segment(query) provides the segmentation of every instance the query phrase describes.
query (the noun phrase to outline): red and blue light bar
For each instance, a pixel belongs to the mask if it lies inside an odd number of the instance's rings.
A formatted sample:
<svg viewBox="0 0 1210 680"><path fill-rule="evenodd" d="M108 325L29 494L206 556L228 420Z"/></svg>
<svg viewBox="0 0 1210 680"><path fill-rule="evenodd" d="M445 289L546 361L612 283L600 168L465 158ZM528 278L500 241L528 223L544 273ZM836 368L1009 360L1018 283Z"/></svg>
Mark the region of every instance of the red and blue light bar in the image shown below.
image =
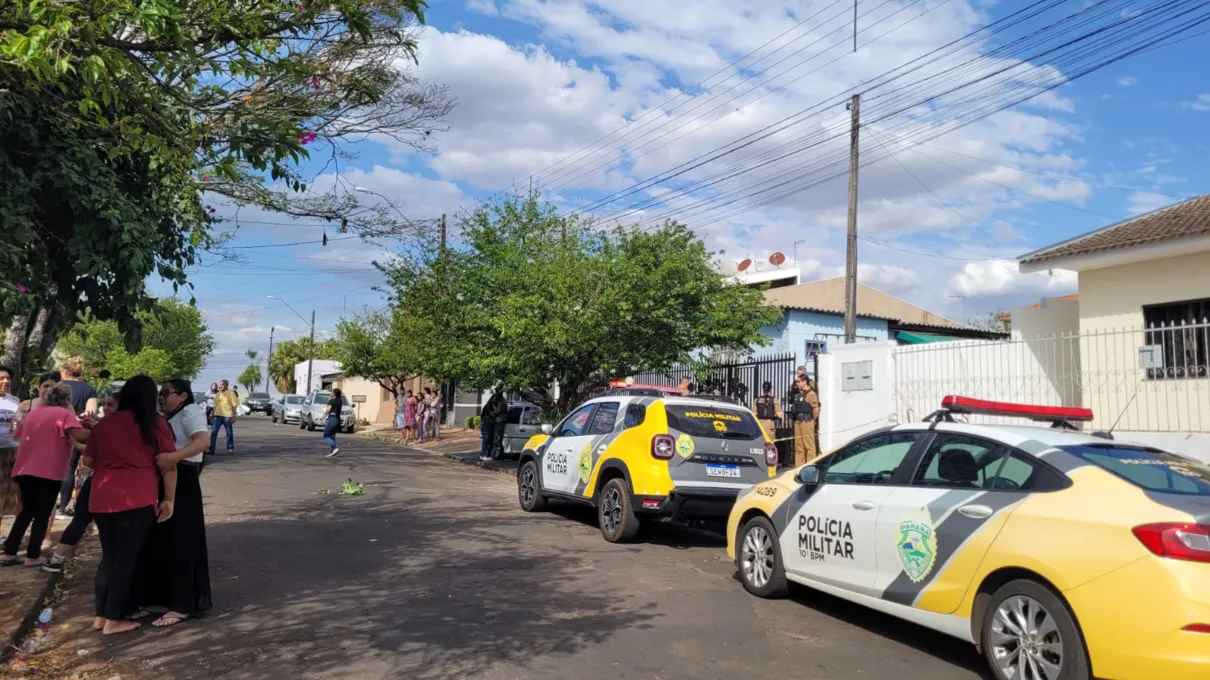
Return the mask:
<svg viewBox="0 0 1210 680"><path fill-rule="evenodd" d="M984 400L954 395L948 395L942 399L942 409L953 413L979 415L988 415L1026 418L1037 421L1062 422L1088 422L1093 420L1093 413L1091 409L1075 407L1043 406Z"/></svg>

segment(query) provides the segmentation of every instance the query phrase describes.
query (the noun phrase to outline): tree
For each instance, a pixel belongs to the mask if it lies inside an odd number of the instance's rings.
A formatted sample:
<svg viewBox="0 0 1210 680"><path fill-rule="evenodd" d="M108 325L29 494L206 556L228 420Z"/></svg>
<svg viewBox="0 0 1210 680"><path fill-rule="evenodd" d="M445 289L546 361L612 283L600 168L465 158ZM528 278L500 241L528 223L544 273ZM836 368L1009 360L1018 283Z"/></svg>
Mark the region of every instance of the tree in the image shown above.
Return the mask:
<svg viewBox="0 0 1210 680"><path fill-rule="evenodd" d="M200 313L196 308L171 298L156 300L152 307L137 313L138 333L125 334L115 320L98 320L87 309L72 328L59 339L56 350L60 355L83 357L86 367L98 370L107 369L119 380L142 371L158 379L177 378L194 379L213 350L214 342ZM143 350L156 350L157 354L144 355Z"/></svg>
<svg viewBox="0 0 1210 680"><path fill-rule="evenodd" d="M296 340L284 340L274 346L274 350L269 362L268 372L270 378L281 393L293 393L296 388L294 370L296 365L307 360L310 343L310 338L303 338ZM315 360L329 360L334 358L337 351L335 339L315 343Z"/></svg>
<svg viewBox="0 0 1210 680"><path fill-rule="evenodd" d="M767 341L760 328L776 322L780 312L763 304L763 292L728 282L712 267L712 256L700 239L682 225L670 222L650 232L631 228L595 229L576 216L563 216L532 192L481 207L459 222L465 248L428 251L414 261L399 261L385 268L393 286L399 337L408 339L417 372L439 379L453 378L471 389L503 388L529 391L537 399L562 410L613 377L661 369L699 349L744 350ZM553 384L560 386L557 401L550 396Z"/></svg>
<svg viewBox="0 0 1210 680"><path fill-rule="evenodd" d="M249 393L259 384L263 378L261 370L256 364L249 364L239 376L238 381Z"/></svg>
<svg viewBox="0 0 1210 680"><path fill-rule="evenodd" d="M980 316L968 318L966 324L968 327L991 332L1008 334L1012 331L1011 313L1003 310L989 313Z"/></svg>
<svg viewBox="0 0 1210 680"><path fill-rule="evenodd" d="M358 319L340 321L337 326L336 351L332 358L341 363L341 368L345 375L355 376L374 381L397 397L408 381L417 375L416 356L413 351L414 344L401 334L405 327L397 311L388 316L380 313L370 314Z"/></svg>
<svg viewBox="0 0 1210 680"><path fill-rule="evenodd" d="M0 4L0 118L6 137L0 156L0 268L8 275L0 290L0 313L8 324L3 360L20 364L22 353L55 337L86 306L100 319L115 319L125 334L135 332L135 313L148 305L144 281L154 272L179 287L187 285L185 272L205 250L220 251L227 235L214 232L214 200L264 207L290 216L319 219L356 235L426 239L431 231L424 222L396 219L393 205L363 206L354 193L310 195L296 165L317 149L330 153L330 166L352 156L347 144L378 135L425 151L453 105L444 88L420 83L403 66L416 60L415 28L423 21L423 0L252 0L232 4L223 0L74 0L70 2L17 1Z"/></svg>

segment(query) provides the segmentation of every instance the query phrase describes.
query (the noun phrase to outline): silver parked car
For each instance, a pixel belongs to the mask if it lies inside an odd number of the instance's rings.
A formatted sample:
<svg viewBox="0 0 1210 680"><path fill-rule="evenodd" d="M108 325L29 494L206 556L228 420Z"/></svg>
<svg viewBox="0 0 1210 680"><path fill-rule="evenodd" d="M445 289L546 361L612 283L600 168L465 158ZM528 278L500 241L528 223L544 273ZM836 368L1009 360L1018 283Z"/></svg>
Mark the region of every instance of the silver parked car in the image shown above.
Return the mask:
<svg viewBox="0 0 1210 680"><path fill-rule="evenodd" d="M539 424L536 419L538 412L538 407L531 403L523 401L513 401L508 404L505 428L502 442L503 456L511 458L519 456L524 449L525 443L532 437L541 433Z"/></svg>
<svg viewBox="0 0 1210 680"><path fill-rule="evenodd" d="M302 395L286 395L274 402L272 406L271 417L272 422L284 424L291 422L297 422L300 420L302 407L306 397Z"/></svg>
<svg viewBox="0 0 1210 680"><path fill-rule="evenodd" d="M323 428L323 417L328 401L332 395L329 390L316 390L307 396L301 408L300 423L300 429L304 428L313 431L318 427ZM355 432L355 414L347 396L342 395L341 429L350 434Z"/></svg>

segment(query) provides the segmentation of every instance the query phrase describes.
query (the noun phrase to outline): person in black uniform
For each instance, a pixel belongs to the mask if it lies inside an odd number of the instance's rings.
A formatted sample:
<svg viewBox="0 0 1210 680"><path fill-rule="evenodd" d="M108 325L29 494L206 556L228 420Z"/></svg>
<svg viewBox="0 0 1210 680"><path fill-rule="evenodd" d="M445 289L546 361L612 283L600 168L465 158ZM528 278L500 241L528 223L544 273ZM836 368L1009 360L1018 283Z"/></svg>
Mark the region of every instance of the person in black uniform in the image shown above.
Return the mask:
<svg viewBox="0 0 1210 680"><path fill-rule="evenodd" d="M776 439L777 424L782 420L784 413L779 399L772 395L772 386L770 382L764 382L762 386L762 395L754 400L755 412L760 423L770 439Z"/></svg>

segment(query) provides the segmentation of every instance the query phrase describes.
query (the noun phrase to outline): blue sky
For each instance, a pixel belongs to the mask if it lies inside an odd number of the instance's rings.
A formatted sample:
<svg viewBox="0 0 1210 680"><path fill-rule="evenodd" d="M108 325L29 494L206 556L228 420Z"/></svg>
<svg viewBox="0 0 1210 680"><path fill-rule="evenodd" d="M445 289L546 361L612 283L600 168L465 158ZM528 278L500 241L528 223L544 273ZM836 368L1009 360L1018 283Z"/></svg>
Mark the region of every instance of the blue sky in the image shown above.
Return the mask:
<svg viewBox="0 0 1210 680"><path fill-rule="evenodd" d="M800 125L679 177L599 207L594 213L603 219L642 223L667 217L683 220L733 263L747 257L763 262L774 250L794 254L806 280L836 276L843 266L846 182L819 169L847 152L845 90L935 49L1022 6L960 0L862 0L858 53L849 53L851 5L831 1L616 0L607 4L569 0L434 0L420 40L418 79L447 85L458 102L432 154L419 154L397 143L362 142L336 179L321 144L306 168L315 191L369 189L357 195L372 204L387 195L409 219L437 218L499 191L533 182L569 210L623 190L802 110L815 112ZM1205 162L1210 136L1210 81L1199 66L1210 59L1210 40L1198 37L1131 57L990 118L931 139L949 111L961 111L961 92L938 101L928 115L887 117L864 130L861 153L876 162L862 168L859 225L862 281L956 320L1076 291L1072 273L1017 275L1013 258L1041 246L1210 190ZM246 349L268 350L270 327L278 340L306 335L308 326L272 295L283 298L304 316L316 309L318 334L329 335L337 321L384 305L372 261L389 255L391 244L350 240L284 245L319 240L324 226L245 209L237 214L224 206L220 211L242 261L207 260L191 274L195 295L219 344L197 383L240 374ZM991 64L984 55L1012 38L1003 36L967 47L943 66ZM863 112L875 118L892 103L899 80L863 96ZM809 132L821 141L809 151L761 165ZM1087 6L1076 0L1022 28L1025 32ZM1118 18L1153 2L1106 2ZM1063 68L1027 72L1062 79ZM934 86L957 82L960 74L938 77ZM924 97L923 84L902 95ZM1056 64L1038 59L1023 69Z"/></svg>

